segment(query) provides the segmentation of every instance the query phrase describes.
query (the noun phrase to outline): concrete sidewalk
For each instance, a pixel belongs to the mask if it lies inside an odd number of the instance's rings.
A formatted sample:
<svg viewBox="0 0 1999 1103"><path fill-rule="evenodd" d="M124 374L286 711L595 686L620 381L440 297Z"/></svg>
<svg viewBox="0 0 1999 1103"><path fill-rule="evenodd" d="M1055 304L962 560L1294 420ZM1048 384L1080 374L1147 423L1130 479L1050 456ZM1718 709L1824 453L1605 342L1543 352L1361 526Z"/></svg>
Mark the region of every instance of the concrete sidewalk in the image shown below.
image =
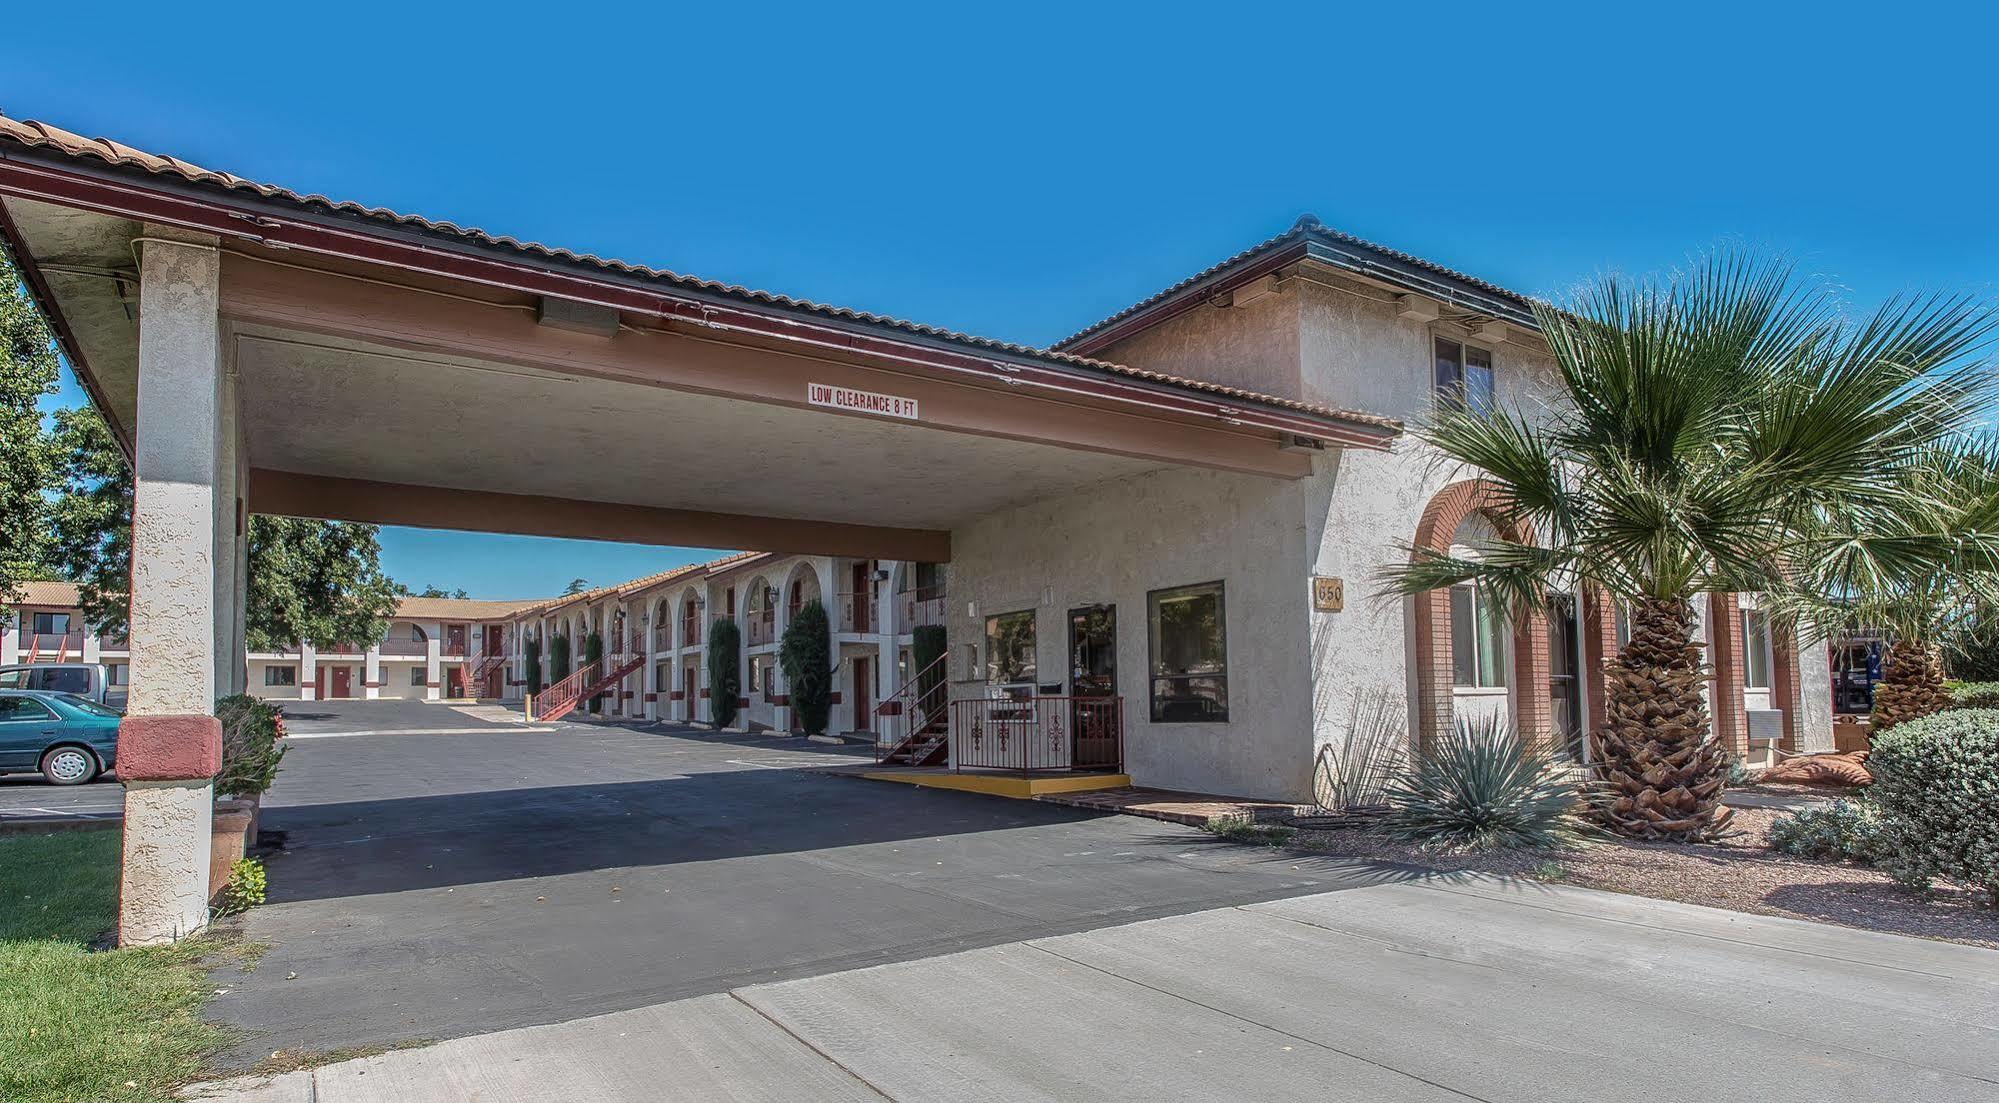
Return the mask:
<svg viewBox="0 0 1999 1103"><path fill-rule="evenodd" d="M714 1100L1463 1100L1532 1103L1548 1100L1987 1101L1999 1096L1999 955L1988 950L1570 888L1467 875L1439 877L1226 908L716 994L561 1023L482 1035L281 1076L201 1088L202 1097L245 1103L375 1103L379 1101Z"/></svg>

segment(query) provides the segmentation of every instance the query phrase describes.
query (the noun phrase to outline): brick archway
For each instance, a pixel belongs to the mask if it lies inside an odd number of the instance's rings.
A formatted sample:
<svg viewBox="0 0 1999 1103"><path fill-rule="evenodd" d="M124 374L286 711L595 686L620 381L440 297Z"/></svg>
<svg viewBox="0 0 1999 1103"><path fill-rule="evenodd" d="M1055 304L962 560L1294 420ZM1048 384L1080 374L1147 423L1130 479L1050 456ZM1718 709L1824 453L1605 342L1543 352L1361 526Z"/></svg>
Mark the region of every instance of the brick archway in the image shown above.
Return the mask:
<svg viewBox="0 0 1999 1103"><path fill-rule="evenodd" d="M1451 608L1448 590L1436 590L1414 597L1419 745L1427 746L1448 731L1454 716ZM1548 665L1548 628L1544 609L1533 609L1516 616L1511 650L1512 660L1509 681L1513 723L1522 736L1540 741L1549 738L1552 709ZM1505 539L1529 544L1532 533L1501 515L1498 487L1488 479L1471 479L1449 485L1431 498L1417 526L1413 547L1447 553L1460 526L1475 514L1485 516Z"/></svg>

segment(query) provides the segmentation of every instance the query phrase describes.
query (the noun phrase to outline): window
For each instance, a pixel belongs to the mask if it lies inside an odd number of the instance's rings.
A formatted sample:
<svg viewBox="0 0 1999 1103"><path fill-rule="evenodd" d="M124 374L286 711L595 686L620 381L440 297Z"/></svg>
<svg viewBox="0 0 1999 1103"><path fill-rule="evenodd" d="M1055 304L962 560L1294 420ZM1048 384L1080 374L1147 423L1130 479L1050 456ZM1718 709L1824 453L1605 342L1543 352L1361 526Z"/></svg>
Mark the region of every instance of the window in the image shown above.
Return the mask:
<svg viewBox="0 0 1999 1103"><path fill-rule="evenodd" d="M27 688L27 681L30 671L25 669L14 669L0 672L0 689L20 689Z"/></svg>
<svg viewBox="0 0 1999 1103"><path fill-rule="evenodd" d="M1742 621L1744 672L1744 685L1746 689L1763 690L1771 689L1771 636L1768 614L1761 610L1743 610Z"/></svg>
<svg viewBox="0 0 1999 1103"><path fill-rule="evenodd" d="M67 613L49 612L35 612L33 616L33 633L39 635L67 635L70 631L71 616Z"/></svg>
<svg viewBox="0 0 1999 1103"><path fill-rule="evenodd" d="M122 686L127 683L128 673L128 666L124 664L115 664L106 666L107 685L114 686Z"/></svg>
<svg viewBox="0 0 1999 1103"><path fill-rule="evenodd" d="M1491 351L1440 337L1435 339L1435 391L1443 401L1466 404L1472 410L1482 412L1492 409L1494 398L1494 369Z"/></svg>
<svg viewBox="0 0 1999 1103"><path fill-rule="evenodd" d="M987 683L992 686L1019 689L1025 687L1026 695L1031 695L1037 675L1035 613L1032 609L990 616L986 620Z"/></svg>
<svg viewBox="0 0 1999 1103"><path fill-rule="evenodd" d="M21 722L44 721L54 719L54 713L41 703L31 698L16 696L0 697L0 722Z"/></svg>
<svg viewBox="0 0 1999 1103"><path fill-rule="evenodd" d="M90 715L105 717L122 716L123 714L117 710L100 704L85 697L73 694L62 694L57 699L72 709Z"/></svg>
<svg viewBox="0 0 1999 1103"><path fill-rule="evenodd" d="M1504 624L1491 599L1471 585L1462 584L1451 587L1453 685L1460 688L1497 688L1506 686Z"/></svg>
<svg viewBox="0 0 1999 1103"><path fill-rule="evenodd" d="M1628 605L1621 600L1614 602L1614 636L1617 647L1620 651L1629 644L1631 636L1631 629Z"/></svg>
<svg viewBox="0 0 1999 1103"><path fill-rule="evenodd" d="M1148 595L1148 619L1151 719L1155 722L1222 722L1228 720L1227 665L1224 587L1221 581L1152 592Z"/></svg>
<svg viewBox="0 0 1999 1103"><path fill-rule="evenodd" d="M92 670L83 667L52 666L44 669L36 681L35 688L47 691L88 695L92 692Z"/></svg>
<svg viewBox="0 0 1999 1103"><path fill-rule="evenodd" d="M941 591L942 576L938 563L915 563L913 572L904 576L907 581L913 573L914 588L919 594L927 596L937 596Z"/></svg>
<svg viewBox="0 0 1999 1103"><path fill-rule="evenodd" d="M264 685L268 687L286 687L297 686L298 669L294 666L266 666L264 670Z"/></svg>
<svg viewBox="0 0 1999 1103"><path fill-rule="evenodd" d="M427 687L426 669L419 666L413 666L410 671L410 677L409 684L413 687Z"/></svg>

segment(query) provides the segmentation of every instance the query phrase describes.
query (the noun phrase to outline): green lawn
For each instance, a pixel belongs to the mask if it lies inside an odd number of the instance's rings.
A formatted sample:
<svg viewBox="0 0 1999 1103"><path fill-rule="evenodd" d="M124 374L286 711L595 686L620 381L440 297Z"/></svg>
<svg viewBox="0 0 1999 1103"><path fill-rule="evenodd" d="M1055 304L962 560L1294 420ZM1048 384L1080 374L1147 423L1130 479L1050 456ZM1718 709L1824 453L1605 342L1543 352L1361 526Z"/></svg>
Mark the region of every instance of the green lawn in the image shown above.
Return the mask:
<svg viewBox="0 0 1999 1103"><path fill-rule="evenodd" d="M213 941L197 939L169 947L91 951L115 923L120 835L113 829L0 837L0 1023L0 1099L10 1103L116 1103L172 1100L176 1088L203 1075L206 1056L227 1039L225 1031L202 1020L199 1010L208 991L201 960L218 949Z"/></svg>

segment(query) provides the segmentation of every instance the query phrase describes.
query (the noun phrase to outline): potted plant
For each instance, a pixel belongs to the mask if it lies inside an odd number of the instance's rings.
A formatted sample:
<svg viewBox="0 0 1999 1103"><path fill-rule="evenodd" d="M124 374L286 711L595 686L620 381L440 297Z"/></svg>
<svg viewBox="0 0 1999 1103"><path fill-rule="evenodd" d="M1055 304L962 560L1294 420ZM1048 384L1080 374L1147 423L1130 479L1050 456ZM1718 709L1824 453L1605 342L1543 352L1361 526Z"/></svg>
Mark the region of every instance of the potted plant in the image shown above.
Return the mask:
<svg viewBox="0 0 1999 1103"><path fill-rule="evenodd" d="M214 790L219 797L236 801L249 810L248 839L256 839L262 796L274 782L281 760L289 748L282 743L285 731L281 708L248 695L235 695L217 700L216 714L222 725L222 767L214 781Z"/></svg>

